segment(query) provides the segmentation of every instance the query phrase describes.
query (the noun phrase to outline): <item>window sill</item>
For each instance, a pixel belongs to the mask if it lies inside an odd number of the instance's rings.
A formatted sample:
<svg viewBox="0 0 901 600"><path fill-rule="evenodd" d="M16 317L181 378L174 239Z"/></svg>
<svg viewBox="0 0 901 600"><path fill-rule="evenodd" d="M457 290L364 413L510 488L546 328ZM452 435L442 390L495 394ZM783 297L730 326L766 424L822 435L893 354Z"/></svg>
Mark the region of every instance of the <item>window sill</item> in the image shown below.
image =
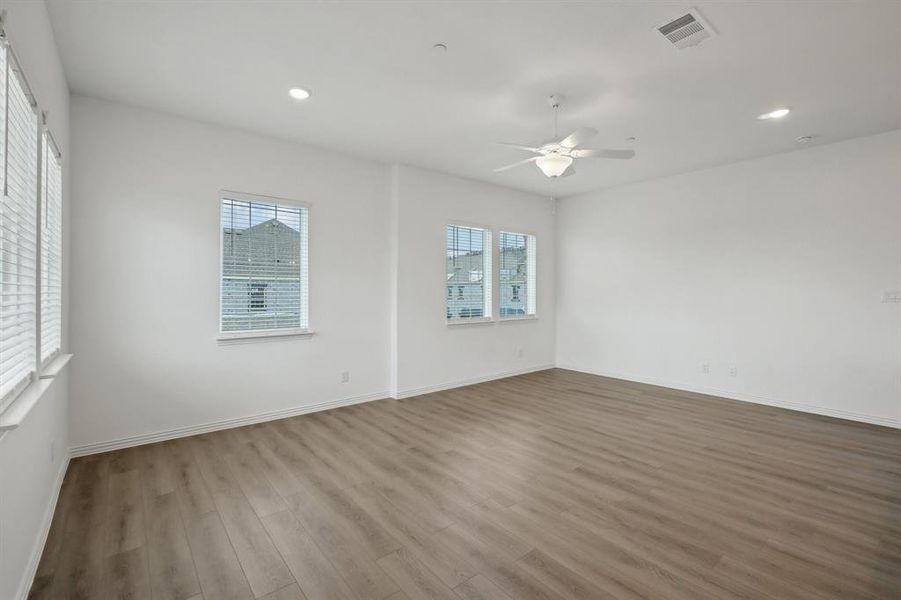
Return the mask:
<svg viewBox="0 0 901 600"><path fill-rule="evenodd" d="M49 379L57 376L68 363L73 356L72 354L58 354L41 370L40 379Z"/></svg>
<svg viewBox="0 0 901 600"><path fill-rule="evenodd" d="M251 331L229 332L220 332L216 339L219 344L241 343L252 342L290 338L309 338L315 335L315 331L308 329L286 329L282 330L267 330Z"/></svg>
<svg viewBox="0 0 901 600"><path fill-rule="evenodd" d="M464 318L452 320L446 320L446 324L448 327L452 327L470 325L487 324L495 322L494 317L474 317L472 318Z"/></svg>
<svg viewBox="0 0 901 600"><path fill-rule="evenodd" d="M501 317L497 320L502 323L505 322L528 321L538 320L538 315L523 315L521 316L515 316Z"/></svg>
<svg viewBox="0 0 901 600"><path fill-rule="evenodd" d="M19 427L53 382L51 378L39 379L28 385L4 411L0 416L0 437L8 431Z"/></svg>
<svg viewBox="0 0 901 600"><path fill-rule="evenodd" d="M39 378L31 382L0 415L0 438L9 430L17 428L24 422L31 410L35 407L52 383L54 378L63 370L73 356L72 354L59 354L41 371Z"/></svg>

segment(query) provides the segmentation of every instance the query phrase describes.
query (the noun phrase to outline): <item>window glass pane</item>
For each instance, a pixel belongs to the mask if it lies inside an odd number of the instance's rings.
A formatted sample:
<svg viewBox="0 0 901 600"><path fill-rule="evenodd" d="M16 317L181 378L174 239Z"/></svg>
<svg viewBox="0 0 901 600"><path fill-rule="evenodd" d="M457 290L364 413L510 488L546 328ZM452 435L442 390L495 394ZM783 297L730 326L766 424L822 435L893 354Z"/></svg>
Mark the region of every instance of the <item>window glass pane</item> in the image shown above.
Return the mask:
<svg viewBox="0 0 901 600"><path fill-rule="evenodd" d="M500 232L499 253L500 317L509 317L534 315L536 311L535 292L535 236L525 234L506 232Z"/></svg>
<svg viewBox="0 0 901 600"><path fill-rule="evenodd" d="M490 232L484 229L452 225L447 225L446 233L446 318L450 320L486 317L491 316L491 279Z"/></svg>
<svg viewBox="0 0 901 600"><path fill-rule="evenodd" d="M221 205L222 237L221 328L224 332L281 329L308 329L307 225L308 213L307 208L262 202L256 199L224 198Z"/></svg>

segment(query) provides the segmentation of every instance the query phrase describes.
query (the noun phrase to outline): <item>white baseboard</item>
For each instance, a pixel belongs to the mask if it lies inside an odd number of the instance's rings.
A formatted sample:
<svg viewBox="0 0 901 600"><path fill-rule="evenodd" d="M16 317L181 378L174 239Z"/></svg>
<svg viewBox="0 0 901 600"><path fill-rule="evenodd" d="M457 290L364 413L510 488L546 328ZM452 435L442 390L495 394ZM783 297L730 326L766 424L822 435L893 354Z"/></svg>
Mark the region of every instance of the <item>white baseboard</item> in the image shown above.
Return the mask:
<svg viewBox="0 0 901 600"><path fill-rule="evenodd" d="M392 397L387 391L286 409L172 429L72 447L70 453L73 458L194 435L279 419ZM487 376L404 390L393 397L402 398L474 384L552 368L552 364L492 374Z"/></svg>
<svg viewBox="0 0 901 600"><path fill-rule="evenodd" d="M71 449L70 456L77 457L99 453L204 433L286 418L294 416L372 401L389 397L388 391L357 396L263 413L167 430L127 437L101 442L76 446Z"/></svg>
<svg viewBox="0 0 901 600"><path fill-rule="evenodd" d="M61 467L57 474L51 496L43 516L39 540L34 546L16 595L16 600L26 600L32 586L49 533L62 484L71 458L67 457L62 463Z"/></svg>
<svg viewBox="0 0 901 600"><path fill-rule="evenodd" d="M670 388L677 390L693 392L751 403L787 409L791 410L901 429L901 419L865 414L771 398L725 390L713 387L701 386L680 382L596 369L570 364L558 364L557 368L571 370L616 379Z"/></svg>
<svg viewBox="0 0 901 600"><path fill-rule="evenodd" d="M490 375L439 384L401 390L395 393L393 397L396 399L401 399L428 393L436 392L505 378L534 372L554 368L554 364L547 364L496 373Z"/></svg>

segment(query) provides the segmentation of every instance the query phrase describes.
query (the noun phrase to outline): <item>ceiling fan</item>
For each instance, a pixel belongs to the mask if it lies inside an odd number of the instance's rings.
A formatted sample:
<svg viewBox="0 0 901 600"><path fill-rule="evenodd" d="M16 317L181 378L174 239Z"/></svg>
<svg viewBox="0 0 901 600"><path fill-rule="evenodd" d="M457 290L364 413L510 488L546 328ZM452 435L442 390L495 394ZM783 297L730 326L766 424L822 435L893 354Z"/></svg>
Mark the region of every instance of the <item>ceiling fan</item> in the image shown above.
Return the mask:
<svg viewBox="0 0 901 600"><path fill-rule="evenodd" d="M583 127L558 141L554 141L535 147L521 144L501 143L503 145L535 153L536 156L493 170L498 173L523 165L534 162L544 175L550 178L573 175L575 171L571 166L575 159L588 158L631 159L636 153L632 150L596 149L582 149L576 148L596 135L598 130L587 127ZM548 99L549 103L554 110L554 139L558 139L557 124L557 113L562 100L562 96L552 94Z"/></svg>

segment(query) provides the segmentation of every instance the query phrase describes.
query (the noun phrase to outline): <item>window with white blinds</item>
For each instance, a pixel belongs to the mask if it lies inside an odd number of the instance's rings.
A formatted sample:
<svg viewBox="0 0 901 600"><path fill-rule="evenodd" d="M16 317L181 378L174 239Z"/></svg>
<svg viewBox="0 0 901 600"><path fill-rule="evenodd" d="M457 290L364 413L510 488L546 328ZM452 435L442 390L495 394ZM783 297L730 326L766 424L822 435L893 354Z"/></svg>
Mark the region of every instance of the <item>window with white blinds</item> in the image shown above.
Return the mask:
<svg viewBox="0 0 901 600"><path fill-rule="evenodd" d="M40 317L41 329L41 364L45 365L59 353L61 345L62 299L62 172L59 154L51 136L46 131L43 136L42 151L41 188L41 313Z"/></svg>
<svg viewBox="0 0 901 600"><path fill-rule="evenodd" d="M0 215L0 411L32 380L37 364L37 263L38 117L32 100L25 87L7 46L3 44L0 54L2 62L2 112L0 138L3 194Z"/></svg>
<svg viewBox="0 0 901 600"><path fill-rule="evenodd" d="M221 198L221 229L222 233L220 299L220 331L224 336L244 332L265 332L284 333L288 330L305 331L309 329L308 282L308 207L263 197L228 194Z"/></svg>
<svg viewBox="0 0 901 600"><path fill-rule="evenodd" d="M491 232L487 229L457 225L446 225L446 320L450 322L492 317L491 281L492 283Z"/></svg>
<svg viewBox="0 0 901 600"><path fill-rule="evenodd" d="M537 286L536 271L536 237L533 235L501 231L499 243L499 256L500 318L536 316L536 291Z"/></svg>

